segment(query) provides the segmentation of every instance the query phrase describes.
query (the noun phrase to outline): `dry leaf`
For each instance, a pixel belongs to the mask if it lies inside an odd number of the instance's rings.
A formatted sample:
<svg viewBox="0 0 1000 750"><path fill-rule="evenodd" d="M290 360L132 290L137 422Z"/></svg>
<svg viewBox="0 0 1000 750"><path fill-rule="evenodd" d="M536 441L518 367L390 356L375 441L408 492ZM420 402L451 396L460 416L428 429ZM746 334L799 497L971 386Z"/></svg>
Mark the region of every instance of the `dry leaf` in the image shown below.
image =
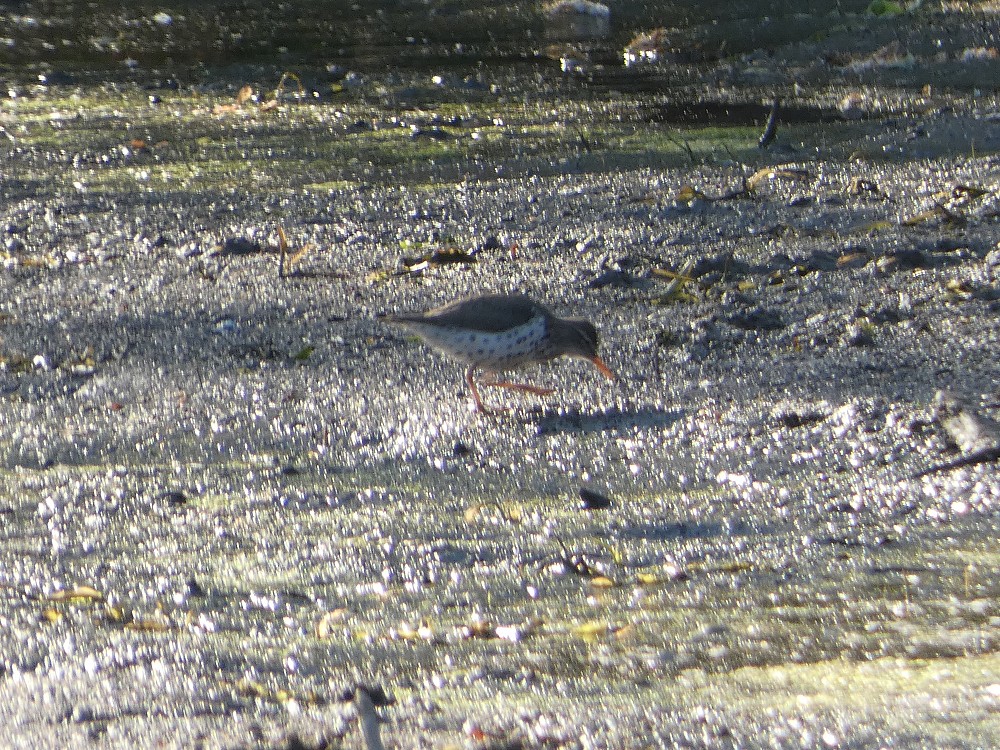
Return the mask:
<svg viewBox="0 0 1000 750"><path fill-rule="evenodd" d="M851 180L847 190L848 194L857 196L858 195L867 194L877 196L882 195L881 191L877 184L872 180L866 178L856 177Z"/></svg>
<svg viewBox="0 0 1000 750"><path fill-rule="evenodd" d="M460 628L460 632L463 638L491 638L496 637L496 628L491 622L478 619L464 625Z"/></svg>
<svg viewBox="0 0 1000 750"><path fill-rule="evenodd" d="M842 269L845 268L860 268L865 266L872 259L872 255L870 251L862 249L844 253L837 260L837 267Z"/></svg>
<svg viewBox="0 0 1000 750"><path fill-rule="evenodd" d="M797 180L801 181L810 179L811 175L805 170L786 168L775 168L768 167L759 170L750 177L746 183L747 190L752 191L756 189L759 184L766 181L785 180Z"/></svg>
<svg viewBox="0 0 1000 750"><path fill-rule="evenodd" d="M92 601L99 602L104 600L104 595L92 587L83 584L72 589L67 589L56 591L48 596L48 600L54 602L87 602Z"/></svg>
<svg viewBox="0 0 1000 750"><path fill-rule="evenodd" d="M405 623L390 631L390 638L393 640L399 639L404 640L416 640L418 637L418 631L408 624Z"/></svg>
<svg viewBox="0 0 1000 750"><path fill-rule="evenodd" d="M675 201L685 203L689 203L695 200L707 200L708 196L701 191L689 185L683 185L678 191L675 196Z"/></svg>
<svg viewBox="0 0 1000 750"><path fill-rule="evenodd" d="M752 570L752 566L750 563L742 562L733 562L721 565L716 569L720 572L727 573L737 573Z"/></svg>
<svg viewBox="0 0 1000 750"><path fill-rule="evenodd" d="M975 290L967 281L956 279L952 279L947 282L945 286L948 292L956 296L966 299L970 297L974 294Z"/></svg>
<svg viewBox="0 0 1000 750"><path fill-rule="evenodd" d="M948 212L941 206L936 206L932 208L921 212L911 217L907 218L902 221L902 226L914 226L948 216Z"/></svg>
<svg viewBox="0 0 1000 750"><path fill-rule="evenodd" d="M315 244L309 243L297 250L292 251L289 244L286 233L281 225L278 225L277 230L279 242L279 278L285 278L289 275L305 256L308 252L315 248Z"/></svg>
<svg viewBox="0 0 1000 750"><path fill-rule="evenodd" d="M339 608L325 613L316 624L315 631L316 637L322 640L331 637L339 625L343 624L348 618L351 612L346 608Z"/></svg>
<svg viewBox="0 0 1000 750"><path fill-rule="evenodd" d="M875 221L862 226L860 231L867 234L872 234L888 230L894 227L891 222L882 220L884 221Z"/></svg>
<svg viewBox="0 0 1000 750"><path fill-rule="evenodd" d="M636 631L636 627L634 623L630 623L620 627L612 628L611 631L616 640L624 640L635 635Z"/></svg>
<svg viewBox="0 0 1000 750"><path fill-rule="evenodd" d="M125 625L125 628L132 631L154 633L168 632L172 629L171 625L163 620L147 618L143 619L133 620Z"/></svg>
<svg viewBox="0 0 1000 750"><path fill-rule="evenodd" d="M586 641L591 642L602 636L607 635L609 631L609 626L607 623L592 621L574 627L572 631L575 635Z"/></svg>

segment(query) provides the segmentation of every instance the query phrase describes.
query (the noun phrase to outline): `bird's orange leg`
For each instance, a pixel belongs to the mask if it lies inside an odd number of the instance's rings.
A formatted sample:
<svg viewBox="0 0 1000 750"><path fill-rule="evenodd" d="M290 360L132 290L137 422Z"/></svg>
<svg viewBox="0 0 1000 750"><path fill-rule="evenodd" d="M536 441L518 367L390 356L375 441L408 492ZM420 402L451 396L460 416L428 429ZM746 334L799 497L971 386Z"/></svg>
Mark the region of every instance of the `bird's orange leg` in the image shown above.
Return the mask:
<svg viewBox="0 0 1000 750"><path fill-rule="evenodd" d="M520 391L537 395L550 395L556 391L554 389L510 382L508 381L491 381L482 383L486 386L501 387Z"/></svg>
<svg viewBox="0 0 1000 750"><path fill-rule="evenodd" d="M481 398L473 376L476 369L476 366L470 366L466 373L466 381L471 391L478 412L485 414L492 414L493 412L484 405Z"/></svg>

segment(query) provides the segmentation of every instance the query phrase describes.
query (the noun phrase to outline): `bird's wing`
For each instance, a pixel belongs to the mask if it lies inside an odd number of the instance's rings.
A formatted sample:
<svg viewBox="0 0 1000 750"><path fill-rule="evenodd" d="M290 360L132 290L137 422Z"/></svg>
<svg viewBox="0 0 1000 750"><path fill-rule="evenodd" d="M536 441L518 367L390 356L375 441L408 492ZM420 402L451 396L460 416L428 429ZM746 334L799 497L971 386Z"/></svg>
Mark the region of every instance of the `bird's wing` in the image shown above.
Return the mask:
<svg viewBox="0 0 1000 750"><path fill-rule="evenodd" d="M521 296L489 295L459 301L430 311L422 317L422 321L444 326L456 326L483 332L496 332L518 327L527 323L534 317L545 312L540 306L529 298ZM420 322L421 318L409 318L415 322Z"/></svg>

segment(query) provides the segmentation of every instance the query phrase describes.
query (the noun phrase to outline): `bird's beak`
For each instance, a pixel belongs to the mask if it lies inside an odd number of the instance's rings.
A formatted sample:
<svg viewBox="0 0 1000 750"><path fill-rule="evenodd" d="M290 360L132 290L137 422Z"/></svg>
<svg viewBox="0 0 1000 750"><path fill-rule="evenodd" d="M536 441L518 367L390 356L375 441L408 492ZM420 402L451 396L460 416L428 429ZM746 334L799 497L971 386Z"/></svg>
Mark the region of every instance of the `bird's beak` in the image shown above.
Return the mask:
<svg viewBox="0 0 1000 750"><path fill-rule="evenodd" d="M593 356L590 360L600 372L603 375L610 380L617 380L615 373L597 356Z"/></svg>

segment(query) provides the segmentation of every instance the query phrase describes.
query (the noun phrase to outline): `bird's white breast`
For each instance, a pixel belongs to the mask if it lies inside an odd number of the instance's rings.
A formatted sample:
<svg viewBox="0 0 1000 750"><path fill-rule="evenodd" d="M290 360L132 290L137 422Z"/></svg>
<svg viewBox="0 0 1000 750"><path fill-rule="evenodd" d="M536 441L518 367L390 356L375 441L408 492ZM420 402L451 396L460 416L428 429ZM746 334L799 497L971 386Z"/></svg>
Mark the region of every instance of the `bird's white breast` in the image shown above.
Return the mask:
<svg viewBox="0 0 1000 750"><path fill-rule="evenodd" d="M421 334L427 342L459 360L478 365L486 370L499 371L516 368L525 364L546 359L548 350L545 318L539 317L521 326L502 332L483 332L450 327L423 327Z"/></svg>

